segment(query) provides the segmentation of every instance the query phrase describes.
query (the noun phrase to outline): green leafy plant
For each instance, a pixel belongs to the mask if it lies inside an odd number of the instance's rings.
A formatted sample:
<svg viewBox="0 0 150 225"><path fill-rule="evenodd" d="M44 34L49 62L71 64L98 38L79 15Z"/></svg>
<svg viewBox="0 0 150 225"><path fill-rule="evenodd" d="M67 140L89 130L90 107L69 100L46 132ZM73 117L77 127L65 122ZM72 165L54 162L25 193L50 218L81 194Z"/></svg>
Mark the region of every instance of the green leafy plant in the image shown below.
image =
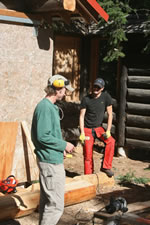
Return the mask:
<svg viewBox="0 0 150 225"><path fill-rule="evenodd" d="M148 0L138 1L140 0L106 0L100 1L102 0L97 0L97 1L109 15L109 20L107 24L104 20L100 18L98 26L102 32L104 37L106 37L108 41L107 42L107 51L105 56L104 59L105 62L111 62L120 58L121 58L125 57L125 53L123 51L122 43L128 40L126 36L126 30L125 28L128 22L128 16L132 14L136 14L137 18L139 17L139 13L144 15L148 18L144 20L146 20L145 27L147 31L145 34L146 34L147 43L143 50L143 52L145 52L149 53L150 51L150 38L149 25L150 5L150 1Z"/></svg>
<svg viewBox="0 0 150 225"><path fill-rule="evenodd" d="M121 175L118 177L117 178L121 184L133 183L140 184L148 184L146 183L150 182L150 179L148 178L140 177L136 177L134 174L134 172L129 172L124 175Z"/></svg>

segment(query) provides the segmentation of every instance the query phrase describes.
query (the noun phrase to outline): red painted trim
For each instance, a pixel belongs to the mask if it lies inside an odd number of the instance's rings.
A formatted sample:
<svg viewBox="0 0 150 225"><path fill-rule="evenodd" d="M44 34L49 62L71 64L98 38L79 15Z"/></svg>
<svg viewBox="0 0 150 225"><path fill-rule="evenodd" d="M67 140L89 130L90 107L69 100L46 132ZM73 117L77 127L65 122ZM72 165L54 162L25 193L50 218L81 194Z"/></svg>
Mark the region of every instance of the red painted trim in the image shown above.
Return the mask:
<svg viewBox="0 0 150 225"><path fill-rule="evenodd" d="M107 11L103 11L105 10L100 6L98 2L95 1L97 0L87 0L90 5L99 13L102 18L105 18L103 19L107 22L109 18L109 15L105 12Z"/></svg>

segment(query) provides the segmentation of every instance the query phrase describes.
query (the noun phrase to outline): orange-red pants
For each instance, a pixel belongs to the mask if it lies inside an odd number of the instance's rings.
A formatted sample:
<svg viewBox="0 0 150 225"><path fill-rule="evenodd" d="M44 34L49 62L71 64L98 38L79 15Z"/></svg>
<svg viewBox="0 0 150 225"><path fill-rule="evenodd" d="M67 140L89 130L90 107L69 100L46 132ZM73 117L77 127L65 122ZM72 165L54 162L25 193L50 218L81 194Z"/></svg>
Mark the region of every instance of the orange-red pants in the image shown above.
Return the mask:
<svg viewBox="0 0 150 225"><path fill-rule="evenodd" d="M93 137L92 130L91 128L84 128L84 130L86 138L84 145L83 151L84 159L84 174L92 174L94 171L93 151L94 140L95 138ZM97 127L99 128L94 128L95 133L97 138L101 140L105 143L105 149L103 163L102 167L107 169L111 169L112 167L112 163L114 152L115 145L115 141L113 137L112 136L105 140L102 134L106 132L105 131L103 127Z"/></svg>

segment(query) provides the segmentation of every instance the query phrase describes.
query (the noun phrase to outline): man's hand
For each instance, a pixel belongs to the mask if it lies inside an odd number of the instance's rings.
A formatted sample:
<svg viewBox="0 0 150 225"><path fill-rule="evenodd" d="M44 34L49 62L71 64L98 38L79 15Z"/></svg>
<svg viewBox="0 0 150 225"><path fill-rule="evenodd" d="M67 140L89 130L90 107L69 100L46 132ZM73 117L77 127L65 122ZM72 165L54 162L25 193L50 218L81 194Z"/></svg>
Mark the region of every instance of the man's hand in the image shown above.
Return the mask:
<svg viewBox="0 0 150 225"><path fill-rule="evenodd" d="M81 134L79 138L79 140L80 140L82 144L84 144L85 138L85 134Z"/></svg>
<svg viewBox="0 0 150 225"><path fill-rule="evenodd" d="M71 152L73 151L75 146L71 143L69 142L68 141L66 147L65 151L69 153L73 153Z"/></svg>
<svg viewBox="0 0 150 225"><path fill-rule="evenodd" d="M64 154L64 158L66 158L66 151L64 151L63 156Z"/></svg>
<svg viewBox="0 0 150 225"><path fill-rule="evenodd" d="M104 139L108 139L111 135L110 131L106 131L103 135Z"/></svg>

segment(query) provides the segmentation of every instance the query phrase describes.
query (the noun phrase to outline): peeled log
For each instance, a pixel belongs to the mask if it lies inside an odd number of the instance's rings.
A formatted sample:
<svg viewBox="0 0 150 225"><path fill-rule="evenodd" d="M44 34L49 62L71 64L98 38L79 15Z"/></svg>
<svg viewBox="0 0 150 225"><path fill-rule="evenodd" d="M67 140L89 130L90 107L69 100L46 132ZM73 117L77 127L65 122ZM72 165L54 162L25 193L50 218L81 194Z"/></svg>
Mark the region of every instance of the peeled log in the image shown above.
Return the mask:
<svg viewBox="0 0 150 225"><path fill-rule="evenodd" d="M0 220L12 219L28 215L35 211L36 208L38 207L40 194L40 188L39 183L38 183L26 188L17 188L17 193L13 194L5 195L0 195ZM98 187L113 186L114 184L114 178L108 178L105 173L99 172L101 173L96 174L77 176L73 178L66 179L65 190L65 206L66 206L79 203L94 198L96 195L96 190Z"/></svg>
<svg viewBox="0 0 150 225"><path fill-rule="evenodd" d="M65 185L65 206L67 206L75 204L92 199L93 198L96 196L96 187L95 185L88 182L89 181L82 180L78 180L80 181L72 181L72 182Z"/></svg>

